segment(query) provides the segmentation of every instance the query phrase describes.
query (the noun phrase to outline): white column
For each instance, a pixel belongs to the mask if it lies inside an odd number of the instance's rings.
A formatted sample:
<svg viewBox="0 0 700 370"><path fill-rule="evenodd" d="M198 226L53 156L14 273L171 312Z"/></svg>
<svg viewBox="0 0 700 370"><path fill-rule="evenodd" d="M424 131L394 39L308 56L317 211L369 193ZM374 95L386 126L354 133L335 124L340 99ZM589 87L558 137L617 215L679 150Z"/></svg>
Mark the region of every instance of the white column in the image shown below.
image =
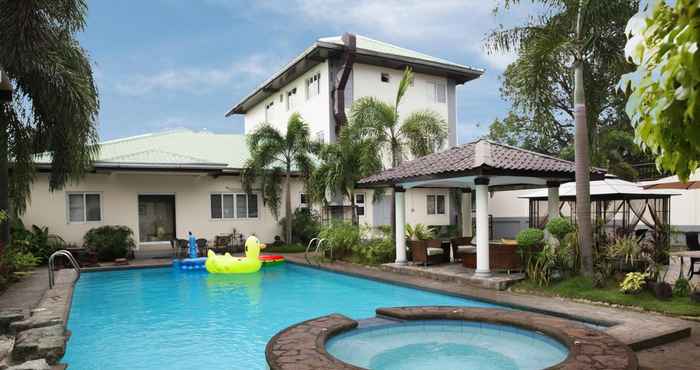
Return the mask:
<svg viewBox="0 0 700 370"><path fill-rule="evenodd" d="M475 178L476 198L476 242L477 262L475 276L486 277L490 275L489 252L489 234L488 201L488 188L489 178Z"/></svg>
<svg viewBox="0 0 700 370"><path fill-rule="evenodd" d="M395 224L396 258L396 264L406 264L407 261L406 254L405 225L405 189L398 187L394 189L395 203Z"/></svg>
<svg viewBox="0 0 700 370"><path fill-rule="evenodd" d="M461 199L462 221L462 236L467 237L472 237L472 210L471 193L471 189L467 188L462 189Z"/></svg>
<svg viewBox="0 0 700 370"><path fill-rule="evenodd" d="M554 218L559 217L559 182L553 182L547 181L548 195L548 205L547 203L548 211L548 221ZM549 236L549 232L545 230L545 238L551 242L555 242L555 238L550 235Z"/></svg>

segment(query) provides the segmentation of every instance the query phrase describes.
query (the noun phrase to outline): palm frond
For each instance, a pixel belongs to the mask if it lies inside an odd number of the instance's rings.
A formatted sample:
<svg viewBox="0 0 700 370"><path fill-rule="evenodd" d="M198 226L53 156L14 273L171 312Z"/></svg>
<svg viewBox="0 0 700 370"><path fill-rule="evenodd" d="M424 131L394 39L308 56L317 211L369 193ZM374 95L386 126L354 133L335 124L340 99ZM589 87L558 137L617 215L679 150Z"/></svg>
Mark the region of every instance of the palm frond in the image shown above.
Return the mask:
<svg viewBox="0 0 700 370"><path fill-rule="evenodd" d="M443 118L437 112L430 110L425 110L411 113L401 125L401 135L406 138L406 144L411 154L415 157L424 156L438 151L445 146L448 134L447 124Z"/></svg>

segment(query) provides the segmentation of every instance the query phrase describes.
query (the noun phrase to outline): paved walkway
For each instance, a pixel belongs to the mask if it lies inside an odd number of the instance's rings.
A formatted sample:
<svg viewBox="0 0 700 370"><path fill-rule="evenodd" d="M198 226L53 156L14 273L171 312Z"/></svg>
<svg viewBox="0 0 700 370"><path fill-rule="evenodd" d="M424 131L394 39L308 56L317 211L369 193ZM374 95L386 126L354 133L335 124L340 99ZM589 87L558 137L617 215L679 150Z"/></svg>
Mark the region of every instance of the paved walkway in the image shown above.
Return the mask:
<svg viewBox="0 0 700 370"><path fill-rule="evenodd" d="M0 295L0 311L13 308L18 308L24 310L26 314L37 305L48 288L48 269L44 266L33 271L31 275L23 278L18 282L11 285L5 292Z"/></svg>

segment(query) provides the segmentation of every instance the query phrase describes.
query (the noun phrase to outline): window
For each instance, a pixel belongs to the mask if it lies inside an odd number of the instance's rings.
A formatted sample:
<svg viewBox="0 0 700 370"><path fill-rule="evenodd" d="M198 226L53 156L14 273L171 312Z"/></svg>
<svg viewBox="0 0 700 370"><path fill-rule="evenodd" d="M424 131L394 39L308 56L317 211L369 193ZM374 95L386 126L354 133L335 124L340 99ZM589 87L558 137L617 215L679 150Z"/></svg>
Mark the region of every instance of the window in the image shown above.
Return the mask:
<svg viewBox="0 0 700 370"><path fill-rule="evenodd" d="M296 106L296 96L297 90L298 89L294 88L287 92L287 105L286 107L288 111L295 108Z"/></svg>
<svg viewBox="0 0 700 370"><path fill-rule="evenodd" d="M307 100L320 94L320 73L317 73L312 76L311 77L306 79L306 98Z"/></svg>
<svg viewBox="0 0 700 370"><path fill-rule="evenodd" d="M390 75L387 73L381 73L381 82L388 83L390 82Z"/></svg>
<svg viewBox="0 0 700 370"><path fill-rule="evenodd" d="M274 105L274 101L270 101L265 107L265 122L269 122L268 123L273 119L274 111L273 112Z"/></svg>
<svg viewBox="0 0 700 370"><path fill-rule="evenodd" d="M300 207L303 208L308 208L309 205L308 202L307 194L303 193L300 193Z"/></svg>
<svg viewBox="0 0 700 370"><path fill-rule="evenodd" d="M102 221L101 198L100 193L69 193L67 198L68 206L68 222L71 223L94 222L98 222Z"/></svg>
<svg viewBox="0 0 700 370"><path fill-rule="evenodd" d="M365 194L363 193L357 193L359 194L355 194L355 203L358 217L359 216L364 216L365 214Z"/></svg>
<svg viewBox="0 0 700 370"><path fill-rule="evenodd" d="M318 131L316 134L316 138L319 143L325 143L325 135L324 131Z"/></svg>
<svg viewBox="0 0 700 370"><path fill-rule="evenodd" d="M430 84L431 85L430 90L428 93L429 97L436 103L446 103L446 83L438 81L435 81Z"/></svg>
<svg viewBox="0 0 700 370"><path fill-rule="evenodd" d="M427 195L427 214L430 215L441 214L445 214L445 195Z"/></svg>
<svg viewBox="0 0 700 370"><path fill-rule="evenodd" d="M257 194L229 193L216 193L210 195L211 209L211 218L214 219L252 218L258 218L258 201Z"/></svg>

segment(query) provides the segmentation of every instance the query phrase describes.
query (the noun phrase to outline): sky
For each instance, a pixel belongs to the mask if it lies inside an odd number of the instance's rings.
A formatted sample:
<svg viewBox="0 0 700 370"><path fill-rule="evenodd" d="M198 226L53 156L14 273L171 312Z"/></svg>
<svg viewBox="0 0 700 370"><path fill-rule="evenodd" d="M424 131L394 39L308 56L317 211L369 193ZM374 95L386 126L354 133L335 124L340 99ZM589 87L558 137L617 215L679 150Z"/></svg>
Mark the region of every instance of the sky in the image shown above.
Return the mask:
<svg viewBox="0 0 700 370"><path fill-rule="evenodd" d="M485 69L486 73L480 78L459 87L457 92L458 140L462 143L481 136L495 118L504 117L510 106L499 97L500 75L513 58L513 54L490 54L482 47L485 36L500 25L512 25L524 22L532 9L526 4L505 14L494 15L493 10L498 4L495 0L382 0L288 0L284 1L204 0L89 0L87 28L77 38L91 58L101 100L98 128L101 141L179 128L225 133L243 133L243 116L224 117L225 113L244 96L319 38L351 32L466 65Z"/></svg>

